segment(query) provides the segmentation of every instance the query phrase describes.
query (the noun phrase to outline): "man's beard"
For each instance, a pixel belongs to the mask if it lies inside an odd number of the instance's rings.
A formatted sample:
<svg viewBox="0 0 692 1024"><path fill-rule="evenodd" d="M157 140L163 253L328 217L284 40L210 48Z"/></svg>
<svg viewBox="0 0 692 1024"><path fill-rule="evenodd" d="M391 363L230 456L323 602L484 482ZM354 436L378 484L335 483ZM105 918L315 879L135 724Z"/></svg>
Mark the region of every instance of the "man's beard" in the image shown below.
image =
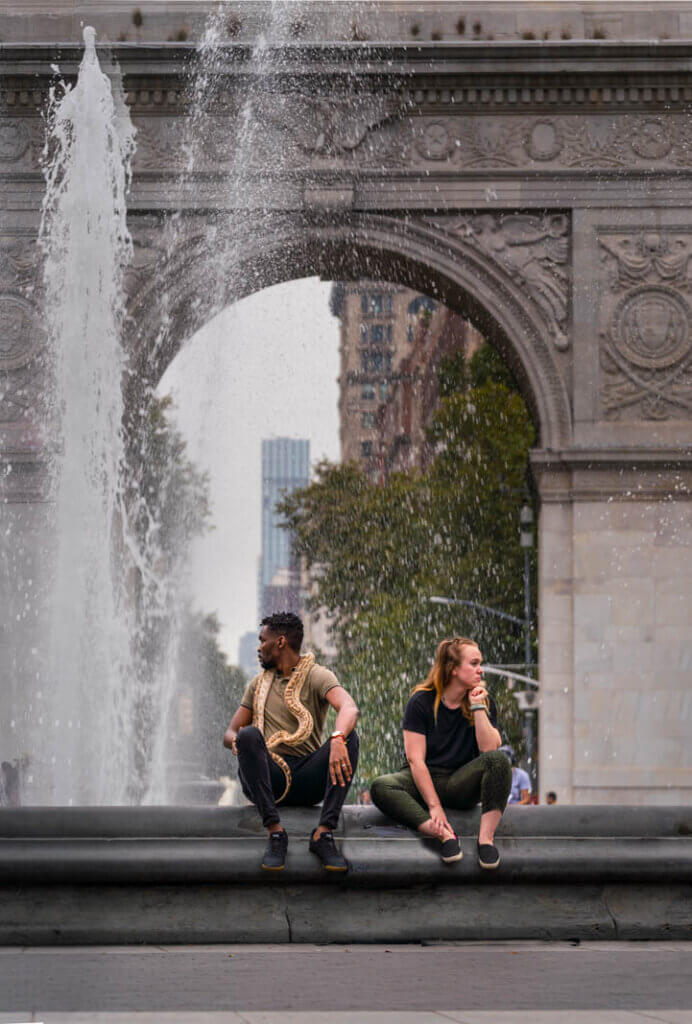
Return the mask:
<svg viewBox="0 0 692 1024"><path fill-rule="evenodd" d="M275 660L272 658L264 659L260 656L258 656L259 663L264 670L267 670L275 668Z"/></svg>

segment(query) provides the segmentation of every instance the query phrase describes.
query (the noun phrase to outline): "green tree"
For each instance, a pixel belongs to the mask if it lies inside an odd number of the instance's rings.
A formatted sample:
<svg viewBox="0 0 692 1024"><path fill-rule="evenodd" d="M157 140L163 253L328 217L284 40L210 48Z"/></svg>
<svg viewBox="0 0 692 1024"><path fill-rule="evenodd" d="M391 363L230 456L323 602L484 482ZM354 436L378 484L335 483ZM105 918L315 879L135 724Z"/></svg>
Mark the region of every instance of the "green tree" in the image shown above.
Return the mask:
<svg viewBox="0 0 692 1024"><path fill-rule="evenodd" d="M466 634L478 639L487 661L521 661L521 636L496 618L472 609L430 604L429 597L437 594L475 601L520 616L523 608L523 562L518 533L519 511L526 494L528 451L535 437L526 406L515 387L492 372L493 356L486 353L468 368L448 360L441 368L441 398L427 436L434 456L427 470L395 474L382 485L374 484L357 465L319 464L313 483L285 499L281 507L297 551L311 567L319 568L313 607L325 607L332 617L338 657L334 668L359 701L363 717L360 781L396 766L401 755L400 717L412 686L426 676L438 641L444 636ZM514 744L520 742L515 702L492 680L489 685L501 707L502 724Z"/></svg>
<svg viewBox="0 0 692 1024"><path fill-rule="evenodd" d="M191 729L183 738L183 746L187 747L188 760L198 763L202 772L212 778L235 774L235 760L223 746L222 741L225 730L242 697L247 680L245 673L238 667L230 665L219 643L220 625L215 615L205 615L188 609L184 617L179 656L178 677L181 681L181 692L190 702L193 712Z"/></svg>

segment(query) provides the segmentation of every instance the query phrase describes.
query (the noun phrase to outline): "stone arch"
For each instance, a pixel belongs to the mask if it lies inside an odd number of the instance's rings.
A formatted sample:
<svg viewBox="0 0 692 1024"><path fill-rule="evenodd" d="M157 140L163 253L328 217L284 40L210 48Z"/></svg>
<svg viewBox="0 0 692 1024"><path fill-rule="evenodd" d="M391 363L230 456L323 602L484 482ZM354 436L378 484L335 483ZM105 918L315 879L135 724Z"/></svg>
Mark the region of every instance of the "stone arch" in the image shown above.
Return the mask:
<svg viewBox="0 0 692 1024"><path fill-rule="evenodd" d="M419 218L358 214L330 218L308 217L254 222L255 231L237 234L232 245L216 248L212 262L204 225L190 219L183 234L131 293L129 308L131 331L129 343L133 358L133 387L154 386L186 340L228 304L256 291L284 281L317 274L329 278L370 278L394 281L433 295L455 310L469 316L501 352L516 373L532 413L542 448L557 448L570 442L571 412L564 376L565 341L522 275L482 245L441 226L441 221ZM161 291L170 296L167 330L161 333ZM460 220L450 219L450 229Z"/></svg>

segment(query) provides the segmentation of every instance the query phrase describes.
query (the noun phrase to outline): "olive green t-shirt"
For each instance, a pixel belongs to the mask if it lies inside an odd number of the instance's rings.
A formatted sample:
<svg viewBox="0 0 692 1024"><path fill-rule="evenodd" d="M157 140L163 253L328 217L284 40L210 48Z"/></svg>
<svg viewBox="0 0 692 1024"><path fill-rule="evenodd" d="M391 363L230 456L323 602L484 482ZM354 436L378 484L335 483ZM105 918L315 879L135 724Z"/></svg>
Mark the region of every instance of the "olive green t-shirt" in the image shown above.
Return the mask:
<svg viewBox="0 0 692 1024"><path fill-rule="evenodd" d="M330 690L339 685L337 678L329 669L314 663L302 687L299 699L313 717L313 731L306 740L295 746L279 745L273 749L282 756L304 756L317 750L323 744L323 730L329 706L325 696ZM266 740L277 731L285 730L292 734L298 727L298 721L285 703L284 693L291 676L279 677L278 672L274 669L272 682L266 699L264 715L264 736ZM249 682L241 699L241 705L252 712L255 689L262 674L258 674Z"/></svg>

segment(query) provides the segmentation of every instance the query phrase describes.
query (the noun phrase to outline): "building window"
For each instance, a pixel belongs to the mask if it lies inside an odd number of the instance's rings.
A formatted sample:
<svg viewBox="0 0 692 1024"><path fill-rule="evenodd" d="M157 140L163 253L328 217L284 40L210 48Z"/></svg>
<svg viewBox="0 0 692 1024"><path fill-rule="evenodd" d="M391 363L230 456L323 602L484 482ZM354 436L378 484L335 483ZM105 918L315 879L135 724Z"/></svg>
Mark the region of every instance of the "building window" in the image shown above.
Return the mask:
<svg viewBox="0 0 692 1024"><path fill-rule="evenodd" d="M383 352L374 352L370 357L370 366L372 370L376 372L382 370L383 366ZM390 359L391 362L391 356Z"/></svg>
<svg viewBox="0 0 692 1024"><path fill-rule="evenodd" d="M367 344L368 338L368 330L366 324L361 324L360 329L360 336L361 344Z"/></svg>
<svg viewBox="0 0 692 1024"><path fill-rule="evenodd" d="M375 424L374 419L374 412L364 411L361 414L361 428L366 429L373 429Z"/></svg>
<svg viewBox="0 0 692 1024"><path fill-rule="evenodd" d="M386 339L387 343L391 344L393 335L392 330L392 326L390 323L386 328Z"/></svg>
<svg viewBox="0 0 692 1024"><path fill-rule="evenodd" d="M392 298L391 294L387 294L385 298L385 308L387 313L390 314L392 313Z"/></svg>
<svg viewBox="0 0 692 1024"><path fill-rule="evenodd" d="M385 368L388 372L392 370L392 356L389 352L385 354Z"/></svg>
<svg viewBox="0 0 692 1024"><path fill-rule="evenodd" d="M368 306L368 298L367 293L361 293L361 310L363 315L367 316L369 311Z"/></svg>
<svg viewBox="0 0 692 1024"><path fill-rule="evenodd" d="M387 381L381 381L379 384L379 398L381 402L386 401L389 395L389 385Z"/></svg>
<svg viewBox="0 0 692 1024"><path fill-rule="evenodd" d="M374 400L376 396L375 387L373 384L366 384L368 383L362 385L361 396L362 400L370 401Z"/></svg>
<svg viewBox="0 0 692 1024"><path fill-rule="evenodd" d="M382 315L384 306L383 300L384 296L380 293L373 293L370 297L370 311L371 315Z"/></svg>
<svg viewBox="0 0 692 1024"><path fill-rule="evenodd" d="M373 443L370 441L365 441L361 443L361 456L364 458L370 458L372 455L373 447Z"/></svg>
<svg viewBox="0 0 692 1024"><path fill-rule="evenodd" d="M407 328L407 339L409 343L412 343L414 338L414 329L412 324L409 324Z"/></svg>
<svg viewBox="0 0 692 1024"><path fill-rule="evenodd" d="M432 313L434 310L436 305L434 300L426 296L421 295L412 300L408 307L408 313L412 316L416 316L423 312Z"/></svg>
<svg viewBox="0 0 692 1024"><path fill-rule="evenodd" d="M371 343L377 343L382 344L384 340L384 326L381 324L373 324L371 327Z"/></svg>
<svg viewBox="0 0 692 1024"><path fill-rule="evenodd" d="M361 352L361 368L362 372L367 372L369 368L369 355L365 352Z"/></svg>

